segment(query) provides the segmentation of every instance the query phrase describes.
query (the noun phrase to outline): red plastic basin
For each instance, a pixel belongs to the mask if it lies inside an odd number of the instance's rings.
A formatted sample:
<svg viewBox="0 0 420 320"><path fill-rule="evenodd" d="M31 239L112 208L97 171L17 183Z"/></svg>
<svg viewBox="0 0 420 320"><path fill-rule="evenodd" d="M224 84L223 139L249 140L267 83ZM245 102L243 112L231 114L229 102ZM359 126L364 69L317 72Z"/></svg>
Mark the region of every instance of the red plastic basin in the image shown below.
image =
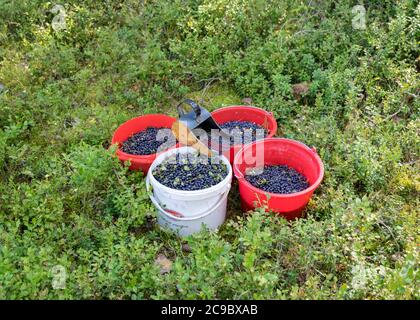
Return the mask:
<svg viewBox="0 0 420 320"><path fill-rule="evenodd" d="M134 155L123 152L120 148L122 143L134 134L146 129L148 127L158 127L171 128L176 119L173 117L161 114L148 114L129 120L121 125L115 132L112 138L112 144L118 143L118 148L116 152L118 157L122 161L130 161L131 163L129 170L142 170L146 175L150 166L159 153L148 155Z"/></svg>
<svg viewBox="0 0 420 320"><path fill-rule="evenodd" d="M302 216L302 212L310 199L314 191L322 181L324 173L324 167L322 162L315 149L311 148L300 142L294 140L282 138L271 138L257 141L247 145L236 154L233 166L234 173L239 182L239 188L242 206L243 211L255 209L257 207L267 206L267 209L278 213L288 219L294 219ZM293 168L306 177L310 185L308 188L300 192L289 194L278 194L266 192L251 185L244 177L247 168L253 168L262 164L269 165L286 165Z"/></svg>
<svg viewBox="0 0 420 320"><path fill-rule="evenodd" d="M266 138L272 138L276 134L277 128L277 123L271 112L268 112L260 108L249 106L230 106L228 107L221 108L212 112L212 115L216 122L220 124L230 121L248 121L253 122L261 126L267 130L268 134ZM235 145L225 152L224 154L229 160L232 164L233 162L235 154L244 146L241 144Z"/></svg>

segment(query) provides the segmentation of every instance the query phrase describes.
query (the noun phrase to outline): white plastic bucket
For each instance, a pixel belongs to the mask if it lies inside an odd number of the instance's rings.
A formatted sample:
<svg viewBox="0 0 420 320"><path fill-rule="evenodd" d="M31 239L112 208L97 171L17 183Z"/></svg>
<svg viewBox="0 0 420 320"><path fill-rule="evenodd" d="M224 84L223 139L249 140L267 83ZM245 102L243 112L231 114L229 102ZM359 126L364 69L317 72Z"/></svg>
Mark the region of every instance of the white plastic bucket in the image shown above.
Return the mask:
<svg viewBox="0 0 420 320"><path fill-rule="evenodd" d="M177 153L197 152L193 147L182 147L175 149L169 150L157 157L152 164L148 173L146 180L146 185L150 198L158 210L158 222L162 227L171 229L176 232L181 236L186 236L201 230L203 223L208 229L213 230L220 226L224 222L226 215L227 197L231 187L232 173L232 169L230 163L224 156L220 156L221 160L225 163L228 169L228 174L221 182L216 185L206 189L190 191L178 190L167 187L158 182L153 176L153 169L167 158ZM179 215L173 215L174 211ZM152 186L153 190L149 190Z"/></svg>
<svg viewBox="0 0 420 320"><path fill-rule="evenodd" d="M226 216L227 197L228 197L229 190L226 192L215 206L202 214L194 217L180 218L173 215L162 208L153 196L150 197L152 201L159 211L157 218L158 223L162 228L169 229L176 233L180 236L183 237L199 232L202 228L204 226L210 230L215 230L224 223Z"/></svg>
<svg viewBox="0 0 420 320"><path fill-rule="evenodd" d="M191 152L197 152L197 150L191 147L180 147L182 148L172 149L167 151L158 156L153 162L148 172L147 180L153 189L153 194L158 203L167 211L174 212L181 217L192 217L200 215L212 208L217 204L218 204L223 195L230 190L232 178L232 168L230 163L225 156L218 156L225 164L227 166L228 172L227 176L220 182L216 185L205 189L191 191L179 190L173 189L163 185L154 178L153 173L154 168L155 168L166 159L175 154L183 154Z"/></svg>

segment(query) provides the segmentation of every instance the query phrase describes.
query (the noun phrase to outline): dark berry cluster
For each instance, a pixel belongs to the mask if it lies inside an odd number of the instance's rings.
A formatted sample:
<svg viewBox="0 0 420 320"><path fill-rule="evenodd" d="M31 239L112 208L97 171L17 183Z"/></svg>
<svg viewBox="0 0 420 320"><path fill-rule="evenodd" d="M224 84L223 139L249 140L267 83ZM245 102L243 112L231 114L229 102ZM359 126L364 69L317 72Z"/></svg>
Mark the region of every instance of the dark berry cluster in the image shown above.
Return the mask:
<svg viewBox="0 0 420 320"><path fill-rule="evenodd" d="M220 128L226 133L230 134L230 138L223 138L220 134L214 133L208 133L204 136L203 134L199 135L193 130L194 133L199 137L200 141L206 145L210 148L217 151L220 154L232 147L230 146L250 143L256 140L265 138L267 135L267 131L263 127L252 122L246 121L229 121L220 125Z"/></svg>
<svg viewBox="0 0 420 320"><path fill-rule="evenodd" d="M240 143L245 144L252 142L258 139L261 139L267 136L267 131L261 126L255 123L248 121L229 121L220 125L220 127L231 135L230 143L232 145ZM262 130L263 135L259 136L257 135L258 131L256 130Z"/></svg>
<svg viewBox="0 0 420 320"><path fill-rule="evenodd" d="M170 129L166 128L156 127L149 127L133 135L125 141L122 144L121 150L124 152L135 155L148 155L156 153L159 151L165 151L158 148L163 144L169 142L171 146L174 145L176 140L172 133Z"/></svg>
<svg viewBox="0 0 420 320"><path fill-rule="evenodd" d="M302 191L309 187L309 183L305 177L294 169L285 165L265 165L261 173L259 170L250 170L247 172L245 177L247 181L257 188L261 189L266 192L284 194L288 194Z"/></svg>
<svg viewBox="0 0 420 320"><path fill-rule="evenodd" d="M166 186L174 189L191 191L204 189L215 185L222 181L228 174L228 169L225 163L221 161L215 161L214 158L210 158L193 153L188 153L184 154L176 154L166 159L153 170L153 175L157 181Z"/></svg>

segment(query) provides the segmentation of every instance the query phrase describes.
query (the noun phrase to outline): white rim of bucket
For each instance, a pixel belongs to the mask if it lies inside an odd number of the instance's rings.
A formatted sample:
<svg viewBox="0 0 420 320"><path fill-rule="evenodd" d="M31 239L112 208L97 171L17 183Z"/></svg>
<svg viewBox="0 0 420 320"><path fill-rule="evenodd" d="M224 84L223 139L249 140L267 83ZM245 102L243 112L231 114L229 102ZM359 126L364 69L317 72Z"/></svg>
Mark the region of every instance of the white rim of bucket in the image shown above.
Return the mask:
<svg viewBox="0 0 420 320"><path fill-rule="evenodd" d="M177 217L172 214L168 213L167 212L160 204L158 200L153 196L153 192L150 190L151 186L149 178L149 176L147 176L145 181L146 185L146 190L149 195L149 196L152 201L160 210L165 211L166 214L171 217ZM227 184L227 188L220 197L218 201L214 206L213 204L213 209L216 208L225 196L225 193L229 193L231 188L231 183ZM203 212L201 212L192 216L186 217L185 216L182 218L193 218L197 216L201 216L206 214L211 209L207 209Z"/></svg>
<svg viewBox="0 0 420 320"><path fill-rule="evenodd" d="M179 196L204 196L210 193L223 193L225 190L222 192L217 192L220 187L221 184L229 185L230 190L230 182L232 178L233 172L232 166L225 156L221 155L214 155L214 157L220 158L228 168L228 173L226 177L216 185L203 189L190 191L186 190L181 190L170 188L162 184L154 178L153 173L154 168L166 159L174 154L186 151L181 153L193 152L197 153L198 151L192 147L186 146L182 147L171 149L164 152L157 156L150 166L147 176L150 181L152 186L155 184L165 191L172 194Z"/></svg>
<svg viewBox="0 0 420 320"><path fill-rule="evenodd" d="M204 217L212 213L216 209L220 206L220 205L227 197L229 193L230 189L226 191L225 192L220 199L212 208L201 214L197 216L187 217L177 217L167 212L158 202L153 196L152 194L148 194L152 202L156 207L157 209L168 217L174 220L181 221L190 221L199 219Z"/></svg>
<svg viewBox="0 0 420 320"><path fill-rule="evenodd" d="M235 174L235 176L238 180L242 179L249 188L254 191L261 191L269 195L279 197L285 198L289 198L305 194L309 191L314 191L320 184L324 176L324 165L322 161L317 152L312 149L305 144L299 141L293 139L283 138L267 138L255 141L246 145L240 149L234 158L233 165L237 170L235 171L241 171L237 167L236 163L239 158L246 150L250 148L255 144L260 143L264 143L264 141L281 141L279 140L286 141L290 141L295 142L301 145L305 149L309 151L319 160L320 166L320 172L319 176L316 181L307 188L301 191L293 193L287 194L283 194L267 192L261 189L257 188L248 182L243 175L239 177Z"/></svg>

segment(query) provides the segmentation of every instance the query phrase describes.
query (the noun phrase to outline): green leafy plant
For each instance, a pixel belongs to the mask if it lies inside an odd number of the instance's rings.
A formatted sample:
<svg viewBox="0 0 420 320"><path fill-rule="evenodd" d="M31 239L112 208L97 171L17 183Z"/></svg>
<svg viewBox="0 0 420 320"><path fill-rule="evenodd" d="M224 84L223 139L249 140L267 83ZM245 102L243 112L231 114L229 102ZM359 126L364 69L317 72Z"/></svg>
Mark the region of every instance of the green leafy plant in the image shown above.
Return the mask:
<svg viewBox="0 0 420 320"><path fill-rule="evenodd" d="M53 3L37 0L0 2L0 256L0 299L7 299L419 299L419 291L419 140L419 37L420 5L412 0L366 2L366 29L354 29L352 25L354 1L315 1L169 0L100 2L91 0L65 1L66 29L53 29ZM324 180L305 210L306 218L290 222L262 209L241 213L237 187L234 183L229 199L227 220L218 233L205 230L184 240L157 227L154 207L148 198L142 173L130 171L117 160L109 139L120 123L142 114L159 112L176 116L175 104L186 95L202 102L211 110L231 104L250 103L273 112L278 122L278 136L296 139L316 148L325 165ZM171 267L163 273L155 260L162 255Z"/></svg>

